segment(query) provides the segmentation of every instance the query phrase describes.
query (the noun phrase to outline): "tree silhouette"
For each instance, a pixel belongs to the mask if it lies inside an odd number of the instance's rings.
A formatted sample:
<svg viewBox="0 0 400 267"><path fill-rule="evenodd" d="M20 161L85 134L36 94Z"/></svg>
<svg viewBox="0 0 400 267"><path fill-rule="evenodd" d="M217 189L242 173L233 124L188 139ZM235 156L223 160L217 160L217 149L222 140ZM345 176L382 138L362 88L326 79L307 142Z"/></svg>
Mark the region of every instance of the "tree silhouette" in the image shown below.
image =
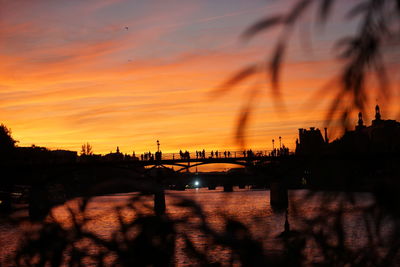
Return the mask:
<svg viewBox="0 0 400 267"><path fill-rule="evenodd" d="M80 154L83 155L92 155L93 153L93 149L91 145L87 142L87 143L82 145L81 147L81 151Z"/></svg>
<svg viewBox="0 0 400 267"><path fill-rule="evenodd" d="M10 153L14 151L15 147L15 143L18 142L14 140L11 135L11 130L7 128L4 124L1 124L0 127L0 153L1 157L5 157L9 156Z"/></svg>

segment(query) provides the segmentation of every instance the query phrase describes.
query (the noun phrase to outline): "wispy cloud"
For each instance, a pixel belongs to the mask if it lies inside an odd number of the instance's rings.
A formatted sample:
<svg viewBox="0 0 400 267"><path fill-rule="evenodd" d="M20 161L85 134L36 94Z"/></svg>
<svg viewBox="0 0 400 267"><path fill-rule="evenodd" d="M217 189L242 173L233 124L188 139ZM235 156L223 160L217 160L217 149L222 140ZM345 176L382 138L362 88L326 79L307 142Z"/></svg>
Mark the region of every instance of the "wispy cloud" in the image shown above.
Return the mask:
<svg viewBox="0 0 400 267"><path fill-rule="evenodd" d="M96 153L106 153L118 146L125 152L148 150L158 138L162 141L164 150L188 149L233 147L233 129L238 114L241 101L247 92L249 83L244 83L230 93L216 99L210 98L210 91L230 76L233 72L249 62L259 60L270 52L270 44L258 39L248 45L239 44L237 38L246 26L266 10L264 2L250 1L245 4L240 1L127 1L122 0L82 1L29 1L15 0L2 3L0 26L1 43L0 66L0 121L11 128L20 145L36 144L45 146L78 150L82 142L92 142ZM255 147L269 147L270 139L279 134L293 147L298 127L305 127L304 122L316 124L325 110L318 106L312 114L301 108L299 97L309 95L324 82L327 75L335 70L334 62L319 54L312 60L299 52L299 47L295 44L283 73L284 96L292 113L288 117L277 116L268 93L269 83L263 75L259 82L265 88L260 95L260 100L254 108L254 124L249 125L248 144ZM285 8L281 1L273 3L272 13L277 8Z"/></svg>

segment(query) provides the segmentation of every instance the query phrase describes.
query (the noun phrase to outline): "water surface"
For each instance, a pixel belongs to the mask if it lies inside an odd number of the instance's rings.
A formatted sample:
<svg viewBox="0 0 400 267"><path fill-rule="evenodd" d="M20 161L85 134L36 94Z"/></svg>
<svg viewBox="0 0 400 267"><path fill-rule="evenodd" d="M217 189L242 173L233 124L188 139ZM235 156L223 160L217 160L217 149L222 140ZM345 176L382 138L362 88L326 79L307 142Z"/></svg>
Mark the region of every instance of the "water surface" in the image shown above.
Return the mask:
<svg viewBox="0 0 400 267"><path fill-rule="evenodd" d="M221 187L214 190L209 190L202 188L183 191L166 191L167 215L174 219L178 219L186 216L190 219L178 227L178 232L183 233L198 247L204 249L208 243L207 235L198 230L199 218L191 209L175 206L182 199L190 199L199 205L205 214L207 222L216 232L221 233L225 232L225 224L227 220L237 220L247 227L252 238L262 244L265 251L278 251L282 249L281 240L278 236L284 229L285 213L274 211L270 206L268 190L252 190L235 188L233 192L223 192ZM290 205L288 217L291 229L301 229L305 227L304 218L317 218L325 215L321 213L321 209L334 210L341 208L345 214L343 222L347 245L355 248L365 246L367 242L364 217L358 208L370 205L374 199L369 193L356 193L354 199L346 199L345 193L335 194L336 198L331 201L326 200L327 192L319 192L310 197L307 190L293 190L289 192ZM116 207L122 207L119 212L126 222L132 221L137 216L131 209L126 207L127 202L138 194L130 193L96 197L89 202L85 214L91 221L86 225L86 229L105 239L110 238L118 230L119 224ZM17 227L3 221L0 225L0 243L1 251L0 255L3 266L7 257L13 256L19 241L26 231L31 230L36 226L26 223ZM74 199L59 207L54 208L52 212L53 220L57 221L66 228L71 226L70 210L76 210L81 199ZM184 246L182 240L178 238L176 250L176 265L189 265L193 264L182 248ZM145 213L152 213L153 200L151 196L146 196L139 202L135 204L139 211ZM210 257L220 262L229 261L229 251L222 247L215 247ZM319 257L312 242L307 242L305 250L309 256L311 261L317 261ZM382 229L389 234L391 230L390 223ZM89 249L96 250L95 246Z"/></svg>

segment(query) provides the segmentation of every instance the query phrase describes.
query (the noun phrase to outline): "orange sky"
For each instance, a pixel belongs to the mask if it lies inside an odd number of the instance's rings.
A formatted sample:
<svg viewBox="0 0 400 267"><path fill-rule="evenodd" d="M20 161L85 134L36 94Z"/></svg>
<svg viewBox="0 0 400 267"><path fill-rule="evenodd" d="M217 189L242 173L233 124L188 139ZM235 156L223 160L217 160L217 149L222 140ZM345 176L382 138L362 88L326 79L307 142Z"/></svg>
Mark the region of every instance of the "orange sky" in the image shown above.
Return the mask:
<svg viewBox="0 0 400 267"><path fill-rule="evenodd" d="M0 13L1 54L0 59L0 121L11 129L20 146L38 145L50 148L78 150L85 141L91 143L95 153L107 153L119 146L123 153L141 152L156 149L156 139L160 140L163 152L202 149L235 149L239 146L234 142L234 131L239 112L249 95L249 86L259 85L260 91L254 104L251 120L246 132L247 147L271 149L271 139L281 135L286 146L294 147L298 127L322 126L327 105L316 100L306 107L305 101L339 69L332 52L332 41L346 32L335 17L323 32L313 34L312 49L303 49L296 32L293 38L284 69L282 85L287 112L281 115L274 107L266 75L247 81L226 94L216 98L210 92L230 77L236 71L250 63L262 60L271 52L277 33L262 35L245 44L238 39L240 33L259 18L284 10L291 1L241 1L237 0L205 1L125 1L121 0L83 1L33 1L16 0L2 2ZM350 27L345 30L351 33L354 29Z"/></svg>

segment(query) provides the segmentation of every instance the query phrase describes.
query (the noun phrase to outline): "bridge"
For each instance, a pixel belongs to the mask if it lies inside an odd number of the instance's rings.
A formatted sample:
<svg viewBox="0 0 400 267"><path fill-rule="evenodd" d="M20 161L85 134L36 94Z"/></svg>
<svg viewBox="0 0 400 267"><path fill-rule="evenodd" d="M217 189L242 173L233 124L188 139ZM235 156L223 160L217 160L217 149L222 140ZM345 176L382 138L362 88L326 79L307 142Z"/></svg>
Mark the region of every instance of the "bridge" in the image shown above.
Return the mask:
<svg viewBox="0 0 400 267"><path fill-rule="evenodd" d="M140 161L139 165L146 166L160 167L165 167L165 165L182 167L176 171L178 172L185 170L189 170L191 168L198 166L209 164L231 164L243 166L247 167L252 166L257 162L272 160L268 157L260 158L253 158L253 159L241 157L236 158L212 158L204 159L200 158L196 159L181 159L171 160L173 159L158 160Z"/></svg>
<svg viewBox="0 0 400 267"><path fill-rule="evenodd" d="M156 158L152 158L145 160L141 160L137 161L137 164L144 167L151 166L153 168L157 167L174 166L181 167L176 171L179 172L198 166L210 164L230 164L242 166L247 167L253 166L260 163L267 162L275 161L283 156L287 156L293 153L288 153L284 155L279 155L271 151L266 151L247 152L239 151L231 152L227 153L227 152L222 153L221 152L222 156L216 156L212 154L208 153L202 154L201 152L193 158L182 155L171 153L165 155L163 154L156 154ZM178 156L181 158L174 158Z"/></svg>
<svg viewBox="0 0 400 267"><path fill-rule="evenodd" d="M113 154L119 157L94 157L77 162L49 163L41 165L33 165L19 166L20 172L14 175L29 183L30 187L30 196L36 196L30 198L29 203L30 215L32 219L41 218L47 214L49 208L66 200L65 188L74 188L70 193L72 197L77 193L88 194L107 194L126 190L151 192L154 196L154 207L156 214L162 214L165 210L165 195L164 191L167 185L176 190L184 190L187 184L187 180L192 178L187 175L176 175L158 170L153 173L149 170L159 167L176 166L180 168L174 172L181 172L197 166L209 164L232 164L249 167L264 163L279 162L280 168L287 169L286 159L292 158L290 153L280 155L267 151L250 152L249 150L224 153L194 153L163 154L159 152L149 157L126 157L119 153ZM245 185L244 181L253 183L257 185L265 185L267 180L266 176L252 178L251 181L245 181L249 177L216 175L202 176L202 186L207 185L211 191L221 184L226 192L232 191L234 185ZM92 183L99 180L99 184L106 183L107 187L100 187L94 191ZM64 200L59 200L58 196L63 196ZM25 179L27 173L31 179ZM3 201L10 194L2 197ZM80 186L75 187L75 183Z"/></svg>

